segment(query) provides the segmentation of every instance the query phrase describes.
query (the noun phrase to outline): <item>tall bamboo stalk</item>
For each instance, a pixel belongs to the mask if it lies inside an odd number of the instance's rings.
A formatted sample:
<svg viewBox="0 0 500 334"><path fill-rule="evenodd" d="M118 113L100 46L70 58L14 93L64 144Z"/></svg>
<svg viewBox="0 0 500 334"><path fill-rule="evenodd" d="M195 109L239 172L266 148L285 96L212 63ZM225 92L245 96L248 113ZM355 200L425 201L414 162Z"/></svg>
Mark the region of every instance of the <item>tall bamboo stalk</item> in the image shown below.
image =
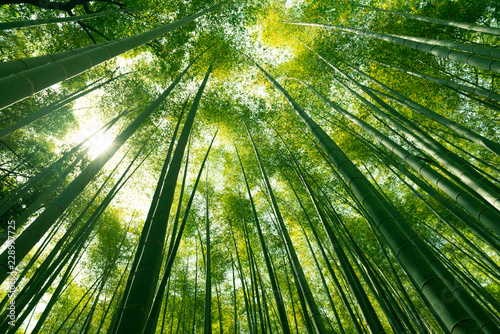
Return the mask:
<svg viewBox="0 0 500 334"><path fill-rule="evenodd" d="M106 163L135 132L151 114L163 101L179 82L192 64L191 62L164 92L154 101L124 130L115 138L109 148L102 153L85 168L79 176L75 178L57 198L52 201L30 226L17 237L15 241L16 245L16 264L25 257L31 249L46 232L54 222L93 179ZM9 270L8 261L8 254L5 250L0 256L0 282L2 282L7 278Z"/></svg>
<svg viewBox="0 0 500 334"><path fill-rule="evenodd" d="M415 170L434 184L447 194L454 200L461 205L476 218L482 222L500 236L500 227L497 222L500 221L500 215L494 210L479 201L436 171L423 161L419 159L376 129L330 100L325 97L308 84L298 80L311 90L317 96L335 110L339 112L361 128L366 131L378 141L408 164Z"/></svg>
<svg viewBox="0 0 500 334"><path fill-rule="evenodd" d="M265 183L266 189L272 204L272 208L278 222L282 237L283 237L287 251L290 257L291 263L300 288L299 293L303 293L308 308L311 314L311 319L317 333L325 333L326 329L324 325L323 320L306 279L302 268L300 264L294 247L281 214L280 210L269 180L261 161L260 156L248 128L246 129L250 138L261 171L262 177Z"/></svg>
<svg viewBox="0 0 500 334"><path fill-rule="evenodd" d="M213 62L209 67L197 93L187 117L178 142L173 155L170 167L163 182L163 190L158 201L158 209L152 219L150 229L143 246L138 249L136 254L139 258L136 271L134 272L129 293L125 296L126 300L121 316L118 321L117 329L117 333L122 333L128 331L140 332L142 330L153 302L154 293L161 264L161 256L165 238L167 223L173 201L178 176L188 139L201 98L202 94L207 82L212 69ZM162 186L160 182L158 186Z"/></svg>
<svg viewBox="0 0 500 334"><path fill-rule="evenodd" d="M471 54L463 51L450 50L449 48L436 45L436 43L430 44L422 41L418 42L414 38L405 36L380 33L373 32L368 30L347 27L335 25L310 23L285 22L292 25L311 26L329 28L353 33L367 37L374 38L411 48L420 51L432 54L436 56L464 63L473 66L499 73L500 73L500 60L488 58L480 55Z"/></svg>
<svg viewBox="0 0 500 334"><path fill-rule="evenodd" d="M384 237L409 276L413 278L418 286L431 303L434 308L451 332L479 332L480 329L476 321L472 319L459 302L455 299L450 301L445 295L452 295L450 290L431 268L425 258L421 255L419 250L409 240L399 225L387 210L385 201L371 184L329 136L308 116L283 87L262 68L256 64L275 88L282 93L318 141L335 166L340 172L376 223L376 227Z"/></svg>
<svg viewBox="0 0 500 334"><path fill-rule="evenodd" d="M216 4L195 14L163 26L138 35L117 40L110 43L102 44L91 50L27 70L16 73L4 78L0 79L0 91L2 91L2 95L0 95L0 109L4 108L48 87L59 82L66 80L91 68L101 63L153 40L160 37L168 32L186 24L205 14L220 5Z"/></svg>
<svg viewBox="0 0 500 334"><path fill-rule="evenodd" d="M472 23L459 22L450 20L442 19L427 17L419 15L387 10L386 9L376 8L365 6L367 8L408 18L425 22L455 27L476 32L491 34L500 36L500 28L474 24Z"/></svg>
<svg viewBox="0 0 500 334"><path fill-rule="evenodd" d="M497 143L474 132L467 128L419 104L408 98L362 71L353 67L352 68L366 78L367 78L394 96L396 102L401 101L403 105L407 106L412 110L444 126L453 130L457 133L463 136L469 140L478 144L486 148L499 155L500 155L500 144Z"/></svg>
<svg viewBox="0 0 500 334"><path fill-rule="evenodd" d="M206 233L206 250L205 273L205 287L204 310L204 317L203 321L204 325L203 330L203 334L211 334L212 332L211 300L212 299L211 266L211 246L210 235L209 212L209 206L208 183L208 168L206 174L207 175L206 184L206 208L205 213L206 217L205 221Z"/></svg>
<svg viewBox="0 0 500 334"><path fill-rule="evenodd" d="M290 330L286 313L283 300L278 287L274 271L271 265L270 258L267 246L265 241L257 214L254 202L251 193L246 174L238 151L236 147L235 147L238 159L242 173L254 216L254 220L257 227L258 234L265 261L275 300L278 312L282 333L290 333Z"/></svg>
<svg viewBox="0 0 500 334"><path fill-rule="evenodd" d="M68 17L46 18L48 19L41 18L34 20L17 21L11 22L6 22L0 23L0 30L12 29L29 27L38 26L56 23L72 22L90 19L105 16L122 12L127 11L131 11L135 9L123 8L125 9L121 9L101 12L83 15L77 15Z"/></svg>
<svg viewBox="0 0 500 334"><path fill-rule="evenodd" d="M378 64L416 77L422 78L435 83L442 86L457 90L461 92L465 92L470 93L499 102L500 102L500 94L484 89L456 83L451 81L445 80L428 75L409 70L404 69L393 65L391 65L378 61L372 59L371 61Z"/></svg>

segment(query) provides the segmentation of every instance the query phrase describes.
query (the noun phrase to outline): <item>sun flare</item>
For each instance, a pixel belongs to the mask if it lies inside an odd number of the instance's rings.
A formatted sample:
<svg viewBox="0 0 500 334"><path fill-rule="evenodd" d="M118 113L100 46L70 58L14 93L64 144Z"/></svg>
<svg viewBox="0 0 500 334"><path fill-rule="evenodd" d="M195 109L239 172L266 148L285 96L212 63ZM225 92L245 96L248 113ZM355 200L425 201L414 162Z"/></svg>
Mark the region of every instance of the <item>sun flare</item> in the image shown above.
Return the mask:
<svg viewBox="0 0 500 334"><path fill-rule="evenodd" d="M81 127L79 132L74 137L75 141L80 142L88 138L87 142L85 143L85 147L88 148L88 153L92 159L94 159L103 152L108 149L111 144L113 140L112 135L108 132L103 131L105 130L100 130L101 126L96 122L92 122Z"/></svg>

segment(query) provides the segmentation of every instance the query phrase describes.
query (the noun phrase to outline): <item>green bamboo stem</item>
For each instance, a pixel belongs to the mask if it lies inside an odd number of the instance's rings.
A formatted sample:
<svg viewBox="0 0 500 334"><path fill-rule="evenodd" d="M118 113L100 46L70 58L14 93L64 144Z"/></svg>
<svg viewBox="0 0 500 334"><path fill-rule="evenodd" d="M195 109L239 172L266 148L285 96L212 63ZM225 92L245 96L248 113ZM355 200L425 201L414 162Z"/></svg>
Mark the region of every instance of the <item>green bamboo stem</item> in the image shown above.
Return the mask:
<svg viewBox="0 0 500 334"><path fill-rule="evenodd" d="M393 65L389 65L375 60L370 60L373 62L392 69L417 77L422 78L435 83L442 86L461 91L474 94L486 98L491 99L497 102L500 102L500 94L495 93L482 88L472 87L441 79L428 75L409 70L404 69Z"/></svg>
<svg viewBox="0 0 500 334"><path fill-rule="evenodd" d="M157 322L160 314L161 305L161 301L163 301L164 297L165 288L166 284L169 279L169 271L166 276L164 272L164 274L160 284L155 295L155 299L152 307L148 316L146 324L143 333L145 334L149 333L154 334L156 331ZM167 260L171 256L174 247L175 241L177 234L177 229L180 217L183 197L186 181L187 173L189 162L189 156L190 150L188 145L188 150L186 156L186 160L184 169L184 173L179 196L177 209L172 229L170 241L168 250L166 256ZM188 214L190 208L185 209L185 216L187 212ZM166 159L165 164L167 164L168 159ZM153 199L152 206L155 205ZM182 117L182 114L179 119L179 121ZM173 143L173 140L170 142Z"/></svg>
<svg viewBox="0 0 500 334"><path fill-rule="evenodd" d="M105 45L99 45L92 50L88 51L27 70L16 73L4 78L0 79L0 91L2 91L0 98L0 109L4 108L48 87L59 82L66 80L91 68L101 63L158 38L171 31L194 20L217 7L219 3L190 16L186 17L174 22L141 34L114 41Z"/></svg>
<svg viewBox="0 0 500 334"><path fill-rule="evenodd" d="M155 191L153 195L151 205L140 235L137 250L143 247L146 237L149 232L152 217L156 211L160 194L163 187L156 187ZM163 183L168 169L178 130L182 120L185 108L188 102L188 99L186 99L173 132L165 160L159 177L159 183ZM140 257L134 256L133 262L131 268L123 294L125 296L129 294L130 286L132 282L133 274L136 271L139 258ZM111 325L108 329L108 333L114 333L116 329L118 315L122 312L126 298L122 298L120 302L120 306L115 310L111 324Z"/></svg>
<svg viewBox="0 0 500 334"><path fill-rule="evenodd" d="M175 258L178 249L182 238L183 232L186 226L189 215L190 210L193 202L197 187L201 178L202 172L214 141L217 135L218 131L216 131L213 137L206 154L202 163L197 177L190 197L185 210L183 219L179 227L179 230L176 237L172 242L174 243L171 254L167 259L165 266L163 279L167 280L170 276L171 271ZM161 294L156 297L160 299L155 300L155 302L161 303ZM200 243L201 247L203 245Z"/></svg>
<svg viewBox="0 0 500 334"><path fill-rule="evenodd" d="M407 36L392 34L387 34L387 35L420 43L439 46L471 53L479 55L493 58L500 59L500 50L496 47L486 45L482 44L469 44L446 40L440 40L428 38L419 37L411 36Z"/></svg>
<svg viewBox="0 0 500 334"><path fill-rule="evenodd" d="M441 169L445 174L457 183L473 196L478 196L479 201L485 200L486 205L489 203L493 208L500 209L500 191L496 185L492 183L485 177L479 173L466 161L447 149L404 117L365 87L355 82L361 89L380 104L404 125L404 126L387 116L387 114L352 90L348 86L343 85L352 93L372 110L381 116L394 126L412 139L417 143L429 154L435 159L447 167L450 171L440 165L436 166ZM344 73L347 78L351 79ZM497 210L496 214L500 214Z"/></svg>
<svg viewBox="0 0 500 334"><path fill-rule="evenodd" d="M15 286L19 286L19 285L22 280L26 275L33 264L47 248L47 247L52 240L59 229L62 225L63 221L62 218L59 222L52 227L50 233L47 234L40 246L35 253L26 267L23 269L15 283ZM0 303L0 309L4 309L8 302L10 302L7 294ZM20 291L24 291L26 286ZM37 274L33 275L34 276Z"/></svg>
<svg viewBox="0 0 500 334"><path fill-rule="evenodd" d="M222 312L221 299L218 286L216 284L215 288L216 292L217 306L218 310L219 328L219 332L222 334L224 333L223 328L223 319Z"/></svg>
<svg viewBox="0 0 500 334"><path fill-rule="evenodd" d="M161 328L161 332L163 333L166 327L167 313L168 302L170 294L170 286L171 280L169 279L167 284L167 288L166 292L165 297L163 300L163 312Z"/></svg>
<svg viewBox="0 0 500 334"><path fill-rule="evenodd" d="M406 36L378 33L363 29L358 29L335 25L310 23L297 23L285 22L292 25L310 26L328 28L352 33L393 43L431 54L436 56L464 63L473 66L499 73L500 73L500 60L493 59L478 55L467 53L462 51L450 50L449 48L422 42L417 42Z"/></svg>
<svg viewBox="0 0 500 334"><path fill-rule="evenodd" d="M204 305L203 334L211 334L212 332L211 300L212 299L211 264L211 245L210 234L209 211L209 203L208 186L208 182L206 183L206 210L205 214L206 236L206 255L205 278L205 292ZM207 177L207 180L208 181L208 168L206 173Z"/></svg>
<svg viewBox="0 0 500 334"><path fill-rule="evenodd" d="M307 87L317 96L326 103L333 109L339 112L372 136L389 150L394 153L419 173L443 191L475 217L500 236L500 226L497 222L500 221L500 214L486 206L482 203L440 174L424 162L416 157L399 145L367 123L347 111L332 101L328 100L311 86L299 80L295 79L303 84Z"/></svg>
<svg viewBox="0 0 500 334"><path fill-rule="evenodd" d="M136 270L133 274L132 282L130 288L129 294L125 296L126 301L117 325L117 333L121 333L130 331L134 332L138 332L142 331L150 309L152 305L156 286L156 282L161 264L161 256L166 232L167 222L172 204L179 172L187 142L201 98L204 89L208 80L213 64L211 64L199 89L188 114L177 145L175 149L170 167L166 175L163 185L163 190L158 201L158 209L152 218L151 225L143 247L138 249L136 255L140 257Z"/></svg>
<svg viewBox="0 0 500 334"><path fill-rule="evenodd" d="M234 330L233 334L237 334L238 330L238 313L236 287L236 278L234 264L234 260L233 256L231 252L229 252L231 259L231 269L233 285L232 284L233 292L233 308L234 312L233 321L233 326Z"/></svg>
<svg viewBox="0 0 500 334"><path fill-rule="evenodd" d="M478 32L495 35L500 35L500 28L492 27L470 23L460 22L443 19L432 18L413 14L405 13L378 8L366 7L367 8L383 12L400 16L416 20L437 24L455 27L471 31Z"/></svg>
<svg viewBox="0 0 500 334"><path fill-rule="evenodd" d="M17 59L3 62L0 62L0 78L3 78L15 73L16 73L30 69L56 61L88 51L92 50L100 46L104 46L113 42L112 41L102 43L88 46L67 51L26 58Z"/></svg>
<svg viewBox="0 0 500 334"><path fill-rule="evenodd" d="M192 321L191 334L195 334L196 324L196 316L197 310L196 306L198 287L198 249L196 245L196 239L195 241L195 270L194 291L194 295L193 300L194 302L192 308L193 309L192 316ZM234 278L234 265L232 260L231 264L233 265L233 286L235 289ZM163 326L162 328L162 333L163 331ZM236 295L236 290L235 293Z"/></svg>
<svg viewBox="0 0 500 334"><path fill-rule="evenodd" d="M31 27L57 23L72 22L84 20L94 18L105 16L112 14L134 10L125 8L126 9L121 9L109 11L95 13L84 15L79 15L67 17L47 18L41 18L34 20L30 20L10 22L6 22L0 23L0 30L14 29L19 28Z"/></svg>
<svg viewBox="0 0 500 334"><path fill-rule="evenodd" d="M404 102L401 104L407 106L412 110L454 131L458 134L477 144L482 146L499 155L500 155L500 144L497 143L476 133L461 125L419 104L408 98L360 70L352 67L357 72L366 78L370 80L391 94L395 97L394 101L398 102L399 101Z"/></svg>
<svg viewBox="0 0 500 334"><path fill-rule="evenodd" d="M468 156L470 159L478 162L498 175L500 175L500 169L484 159L475 155L470 152L466 151L464 148L460 147L449 140L449 139L442 137L442 140L462 154ZM489 174L484 175L489 178L491 182L499 183L498 179L493 176ZM431 128L427 128L430 133L436 136L440 136ZM477 172L483 172L482 169L473 165L473 167L477 168Z"/></svg>
<svg viewBox="0 0 500 334"><path fill-rule="evenodd" d="M87 334L90 330L93 318L94 318L95 310L101 298L101 294L104 288L105 283L109 278L114 267L116 266L117 262L121 255L120 250L123 245L125 241L129 230L130 222L120 242L114 257L111 262L106 262L107 264L103 271L104 278L101 284L100 289L96 297L89 313L86 318L86 325L84 329L80 331L80 333ZM116 294L116 288L110 302L107 307L101 320L98 328L97 333L99 333L102 326L105 318L113 301ZM136 159L138 157L148 141L147 139L143 146L136 155ZM120 276L120 283L125 275L125 271L124 270ZM127 267L130 262L130 256L128 261L125 267ZM144 162L148 155L142 161L139 166ZM139 168L137 168L131 173L133 174ZM132 160L136 160L135 158ZM130 166L133 164L132 162ZM127 172L123 173L126 174Z"/></svg>
<svg viewBox="0 0 500 334"><path fill-rule="evenodd" d="M294 298L293 298L291 286L287 267L285 261L283 265L284 269L284 274L286 279L287 287L288 292L291 303L292 309L293 319L294 317L295 333L298 334L299 332L297 319L297 315L295 309L295 305Z"/></svg>
<svg viewBox="0 0 500 334"><path fill-rule="evenodd" d="M158 106L161 104L166 97L174 88L193 63L190 63L186 68L162 94L153 102L124 130L115 138L110 146L106 151L102 153L85 168L80 175L75 178L58 197L51 202L35 221L20 235L15 239L16 247L16 257L17 263L24 258L31 249L47 231L53 223L92 180L102 168L105 164L118 150L135 132ZM0 255L0 282L2 282L7 278L9 270L7 250Z"/></svg>
<svg viewBox="0 0 500 334"><path fill-rule="evenodd" d="M118 180L105 197L105 199L99 204L97 208L81 227L80 224L100 194L108 185L108 183L112 178L127 155L128 151L115 166L95 193L85 207L79 214L62 236L53 247L42 263L37 269L35 273L31 278L30 282L37 280L39 274L43 275L45 273L51 271L49 266L58 263L64 254L64 248L69 250L73 247L76 247L77 243L81 241L84 236L85 231L90 230L92 225L99 217L101 212L109 203L115 194L126 174L125 172ZM30 259L30 262L26 265L25 270L31 268L39 258L39 254ZM64 221L64 217L59 218L60 224ZM29 287L32 283L28 283L25 287ZM127 172L131 165L126 168ZM53 259L57 256L59 257L55 260ZM73 236L73 240L69 239Z"/></svg>
<svg viewBox="0 0 500 334"><path fill-rule="evenodd" d="M442 297L447 294L452 295L451 291L437 275L415 245L413 245L399 225L387 210L385 201L373 186L367 180L343 152L323 130L307 115L282 86L257 64L256 64L269 80L286 98L316 138L335 166L350 185L362 204L373 218L376 223L376 227L384 237L409 276L411 276L446 325L448 329L452 334L456 332L479 332L480 328L476 321L471 318L467 312L456 299L452 300Z"/></svg>
<svg viewBox="0 0 500 334"><path fill-rule="evenodd" d="M271 265L270 258L267 246L265 241L257 214L254 202L251 193L246 174L241 160L238 151L236 147L235 147L238 159L242 173L254 216L254 220L257 228L259 238L265 261L275 300L278 311L281 329L283 333L290 333L290 330L282 297L279 292L279 290L273 269Z"/></svg>
<svg viewBox="0 0 500 334"><path fill-rule="evenodd" d="M359 208L359 214L370 222L368 225L376 237L377 243L381 249L384 256L389 265L395 281L407 304L405 307L409 309L408 314L412 316L413 321L418 328L420 332L426 332L425 327L425 323L420 318L419 312L415 308L407 293L405 288L400 280L399 276L391 262L384 247L379 240L379 236L374 227L375 224L372 218L363 206L341 178L337 175L337 179L347 188L349 194ZM334 213L333 216L338 218L338 215L327 195L323 192L322 188L315 181L316 186L321 190L330 210L325 207L325 211L329 211ZM349 232L340 219L338 221L342 224L347 234ZM417 288L417 292L421 295L423 300L426 301L425 297L421 293ZM311 178L314 182L315 178ZM332 170L333 166L331 166ZM334 171L335 175L336 171Z"/></svg>
<svg viewBox="0 0 500 334"><path fill-rule="evenodd" d="M178 334L180 329L181 319L183 320L182 323L183 328L182 333L184 333L184 326L186 322L185 319L182 319L183 317L185 308L186 300L185 295L186 297L186 292L188 284L187 285L188 267L188 260L187 258L185 268L184 283L185 281L184 286L182 292L181 299L182 303L181 305L180 314L178 317L175 334Z"/></svg>
<svg viewBox="0 0 500 334"><path fill-rule="evenodd" d="M325 333L326 330L318 308L306 279L290 237L280 211L270 183L261 161L260 156L248 128L247 131L251 140L261 173L264 180L269 197L272 203L272 208L278 222L285 244L286 249L289 254L293 268L302 292L306 301L309 310L311 314L311 319L317 333Z"/></svg>
<svg viewBox="0 0 500 334"><path fill-rule="evenodd" d="M115 77L95 86L90 88L86 90L81 89L71 95L38 110L24 117L15 123L11 125L4 129L0 130L0 139L5 137L11 134L17 130L34 122L58 110L64 106L77 99L93 91L98 89L111 82L115 80L120 77Z"/></svg>
<svg viewBox="0 0 500 334"><path fill-rule="evenodd" d="M500 113L500 109L496 104L496 102L492 101L487 102L473 95L474 94L467 93L451 87L447 87L459 94L473 101L490 110L493 111L493 114L496 115Z"/></svg>

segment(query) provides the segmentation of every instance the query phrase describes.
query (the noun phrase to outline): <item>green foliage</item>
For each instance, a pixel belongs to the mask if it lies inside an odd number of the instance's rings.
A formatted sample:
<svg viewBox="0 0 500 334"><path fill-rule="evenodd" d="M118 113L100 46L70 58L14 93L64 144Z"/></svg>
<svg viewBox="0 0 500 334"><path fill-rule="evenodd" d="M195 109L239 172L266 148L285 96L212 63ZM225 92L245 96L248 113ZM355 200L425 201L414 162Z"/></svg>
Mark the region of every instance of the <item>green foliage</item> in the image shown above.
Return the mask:
<svg viewBox="0 0 500 334"><path fill-rule="evenodd" d="M0 111L3 128L99 79L118 79L0 140L0 203L81 140L76 135L91 122L101 126L123 113L104 135L113 139L141 113L195 57L200 56L174 91L94 178L61 218L62 224L48 240L47 248L36 260L33 250L20 265L21 269L33 258L34 264L18 284L29 289L28 281L60 238L74 227L60 253L70 252L69 243L83 233L84 223L95 211L142 146L146 144L129 172L130 177L98 219L82 248L82 255L40 332L52 333L62 324L62 332L83 332L88 320L89 332L107 331L118 312L141 233L167 151L184 104L187 112L211 61L215 63L190 134L190 152L186 187L180 210L182 216L199 169L214 132L219 131L192 206L165 292L156 331L180 333L200 332L203 325L206 190L208 188L211 242L212 328L215 332L262 332L280 332L279 318L253 215L236 154L237 148L249 181L250 189L292 332L305 332L311 311L300 306L301 297L275 214L244 124L251 131L303 272L329 332L340 331L300 224L308 236L345 332L356 332L355 322L366 328L354 298L353 283L344 274L306 189L292 169L291 151L314 192L386 332L394 328L394 317L404 322L409 331L419 332L423 325L431 332L441 332L445 329L387 245L379 231L370 228L371 217L352 195L351 184L346 185L287 101L254 66L254 60L280 82L304 110L328 134L373 185L382 193L465 287L498 324L500 307L498 237L426 179L360 128L323 102L292 77L311 84L316 90L372 126L436 170L449 168L430 156L421 145L364 104L342 85L361 91L314 53L346 72L358 82L375 89L381 89L349 67L358 68L416 102L489 139L500 142L499 102L477 97L478 101L437 84L385 67L383 63L463 84L476 85L498 93L500 82L494 73L393 44L331 29L290 25L286 22L322 23L396 34L498 46L498 37L414 20L374 10L361 1L330 0L318 1L226 1L204 16L138 48ZM97 0L71 9L75 15L112 10L123 6L131 11L86 20L87 31L77 22L0 31L0 56L3 61L65 51L93 44L89 35L98 43L139 34L212 6L211 1L124 1L120 4ZM500 175L498 155L384 96L383 100L421 128L434 141L460 157L498 188ZM500 18L498 1L370 1L369 6L438 18L495 26ZM7 221L18 218L73 160L67 159L0 216L0 225L6 238ZM0 22L67 16L67 12L23 4L3 4L0 11ZM167 232L161 268L163 274L168 246L173 242L172 224L177 207L181 178L177 181L170 217L164 217ZM60 281L61 273L53 282L32 314L33 320L24 322L19 331L30 332ZM95 158L90 152L32 218L40 213ZM450 173L449 178L488 206L492 207ZM74 223L95 194L96 198L78 222ZM423 181L433 192L426 192L413 178ZM2 296L7 296L8 283L3 283ZM0 318L0 331L5 327L5 318ZM345 300L355 310L349 314ZM28 227L17 226L16 234ZM382 293L390 305L383 304Z"/></svg>

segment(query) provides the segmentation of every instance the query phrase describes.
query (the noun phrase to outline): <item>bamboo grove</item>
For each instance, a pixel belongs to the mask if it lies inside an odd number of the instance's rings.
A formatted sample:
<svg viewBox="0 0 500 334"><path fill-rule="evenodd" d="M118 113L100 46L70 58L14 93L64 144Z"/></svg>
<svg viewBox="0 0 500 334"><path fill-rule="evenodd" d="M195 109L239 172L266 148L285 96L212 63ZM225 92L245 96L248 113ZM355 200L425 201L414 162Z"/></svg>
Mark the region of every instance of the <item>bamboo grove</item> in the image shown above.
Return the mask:
<svg viewBox="0 0 500 334"><path fill-rule="evenodd" d="M499 5L496 1L299 1L170 1L166 3L140 1L87 1L60 3L0 0L0 180L1 247L0 252L0 333L418 333L500 333L500 88Z"/></svg>

